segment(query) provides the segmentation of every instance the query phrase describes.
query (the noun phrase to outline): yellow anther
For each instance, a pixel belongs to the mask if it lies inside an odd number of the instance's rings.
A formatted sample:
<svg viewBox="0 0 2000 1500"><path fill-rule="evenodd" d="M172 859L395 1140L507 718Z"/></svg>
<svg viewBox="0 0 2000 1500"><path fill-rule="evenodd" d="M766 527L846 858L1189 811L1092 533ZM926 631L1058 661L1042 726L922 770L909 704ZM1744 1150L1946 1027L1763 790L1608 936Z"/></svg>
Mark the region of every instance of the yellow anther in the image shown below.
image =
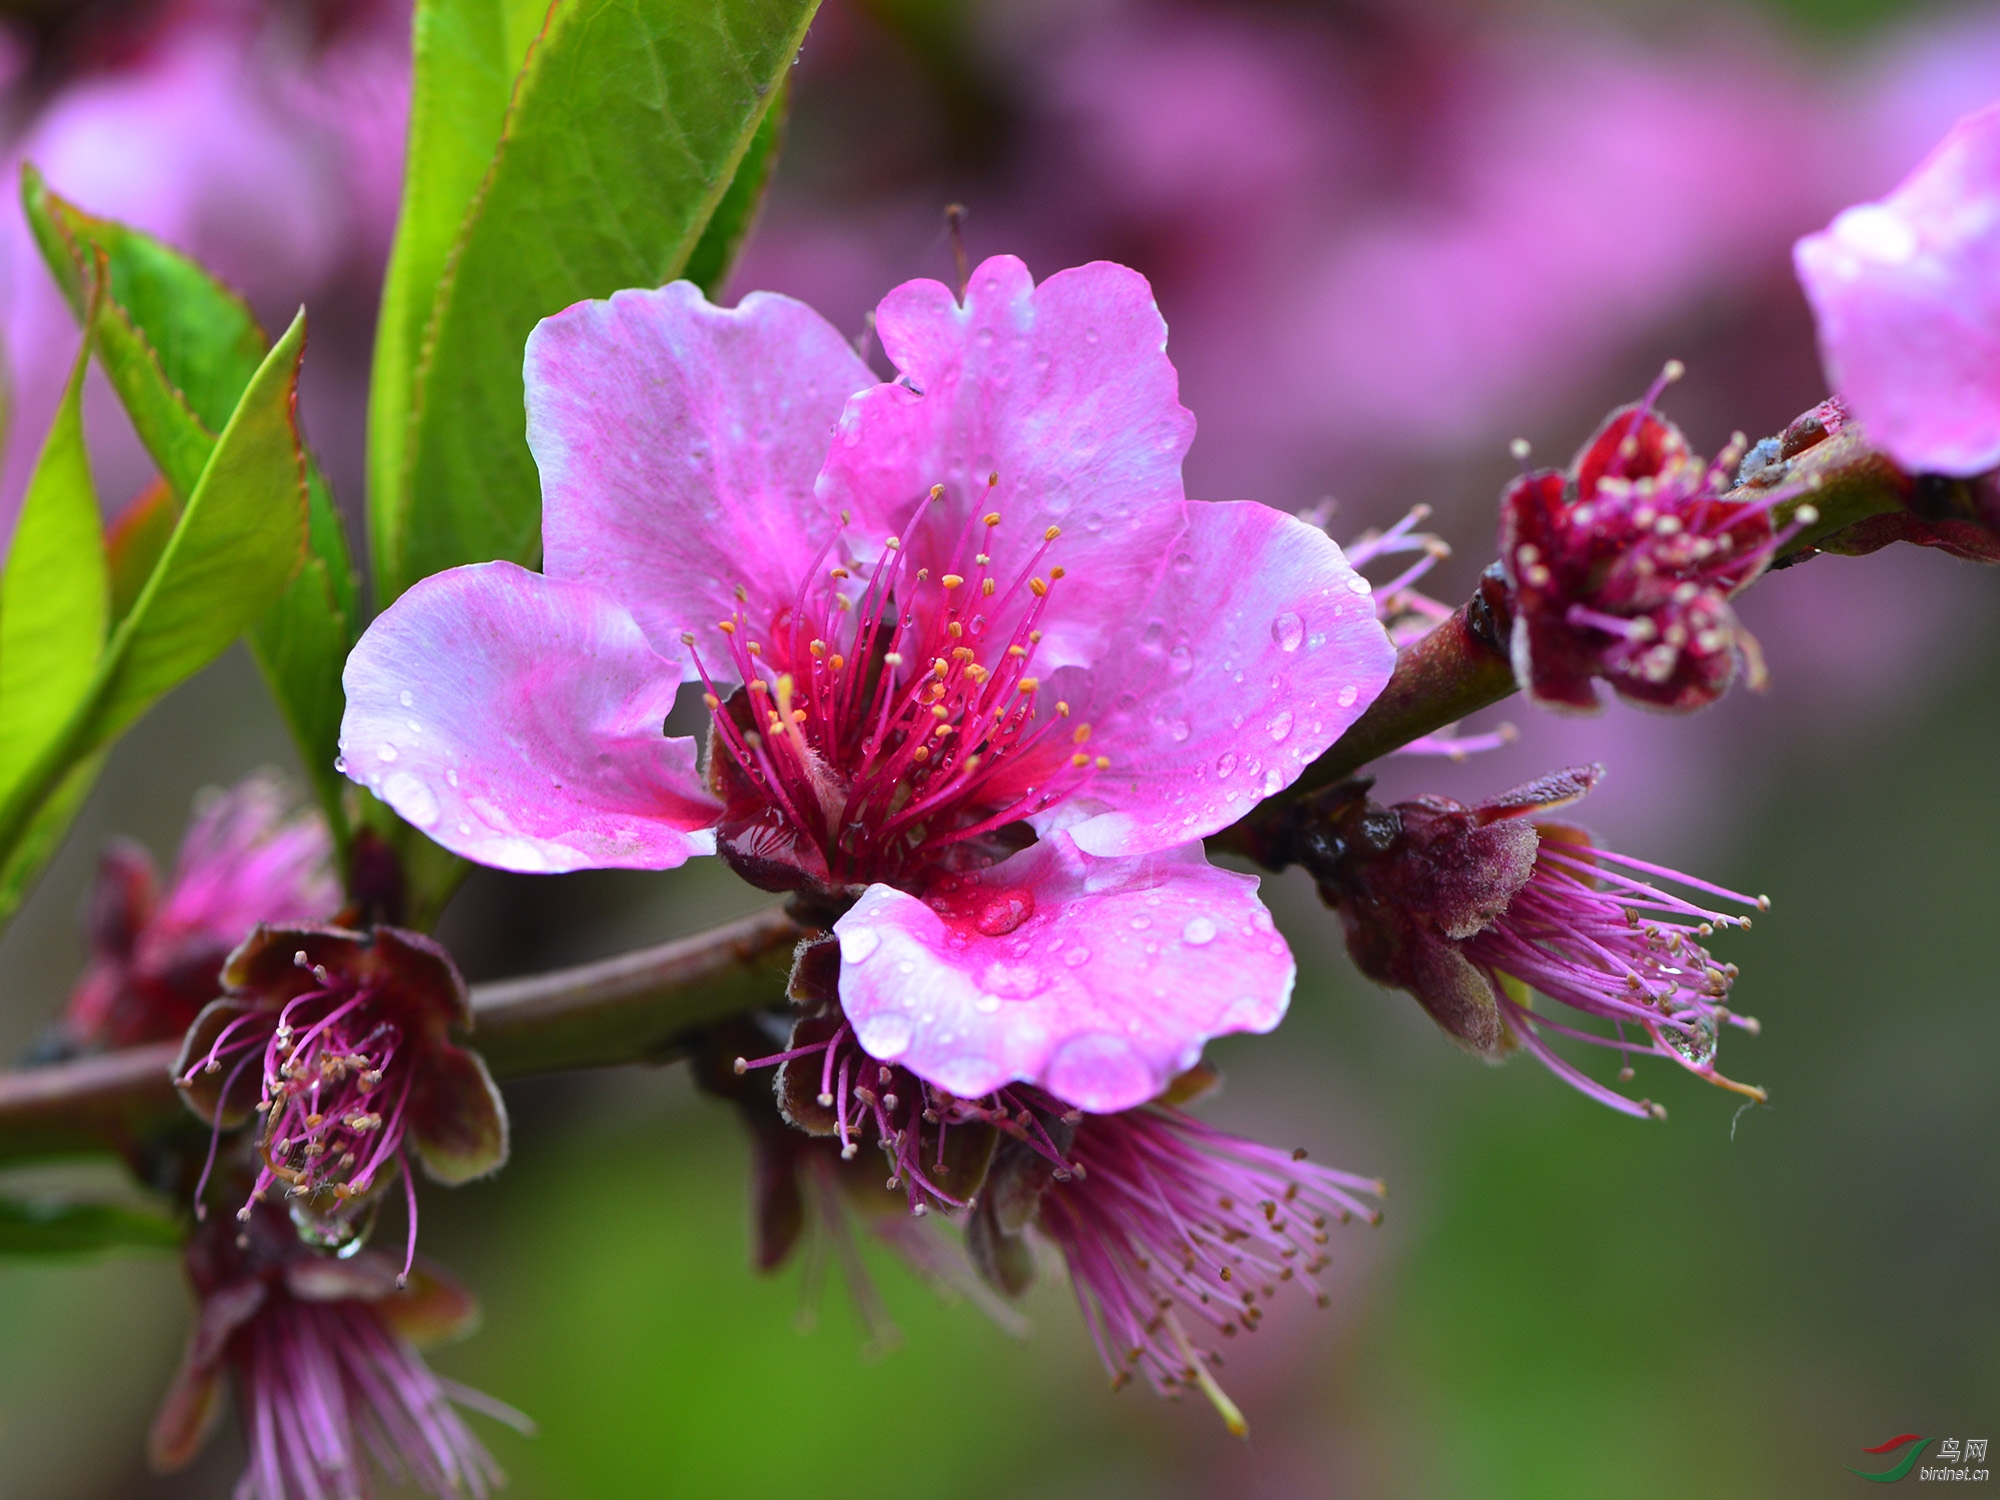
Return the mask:
<svg viewBox="0 0 2000 1500"><path fill-rule="evenodd" d="M1060 566L1056 566L1051 568L1049 577L1051 582L1059 580L1066 575L1066 569Z"/></svg>
<svg viewBox="0 0 2000 1500"><path fill-rule="evenodd" d="M950 710L942 705L938 705L933 707L932 711L935 717L940 720L947 719L950 714Z"/></svg>
<svg viewBox="0 0 2000 1500"><path fill-rule="evenodd" d="M809 642L809 651L816 658L823 658L826 654L826 643L818 638Z"/></svg>
<svg viewBox="0 0 2000 1500"><path fill-rule="evenodd" d="M934 658L931 671L934 677L941 681L948 675L948 662L943 658Z"/></svg>
<svg viewBox="0 0 2000 1500"><path fill-rule="evenodd" d="M989 578L983 580L981 585L982 593L985 597L991 597L996 591L996 580Z"/></svg>
<svg viewBox="0 0 2000 1500"><path fill-rule="evenodd" d="M1074 767L1081 768L1089 766L1092 758L1086 753L1079 752L1072 755L1072 763Z"/></svg>
<svg viewBox="0 0 2000 1500"><path fill-rule="evenodd" d="M747 643L747 649L750 655L755 656L761 656L761 645L755 641Z"/></svg>
<svg viewBox="0 0 2000 1500"><path fill-rule="evenodd" d="M834 602L837 608L843 612L851 611L852 602L846 595L835 593Z"/></svg>
<svg viewBox="0 0 2000 1500"><path fill-rule="evenodd" d="M961 663L973 660L974 654L972 648L961 646L953 649L951 653L952 659Z"/></svg>
<svg viewBox="0 0 2000 1500"><path fill-rule="evenodd" d="M843 580L849 578L851 575L849 571L843 567L835 566L830 571L830 577L835 580Z"/></svg>
<svg viewBox="0 0 2000 1500"><path fill-rule="evenodd" d="M952 621L947 625L947 633L954 639L962 638L964 634L964 628L962 622Z"/></svg>
<svg viewBox="0 0 2000 1500"><path fill-rule="evenodd" d="M887 664L893 666L897 666L901 664L904 658L900 653L894 652L885 652L882 660Z"/></svg>
<svg viewBox="0 0 2000 1500"><path fill-rule="evenodd" d="M963 584L965 580L961 575L947 573L941 577L940 581L943 588L948 591L955 589Z"/></svg>
<svg viewBox="0 0 2000 1500"><path fill-rule="evenodd" d="M981 757L976 754L965 756L961 764L961 771L969 776L981 763Z"/></svg>
<svg viewBox="0 0 2000 1500"><path fill-rule="evenodd" d="M1001 523L1001 517L999 513L993 512L984 516L983 521L986 526L990 528L995 527Z"/></svg>
<svg viewBox="0 0 2000 1500"><path fill-rule="evenodd" d="M792 717L795 723L802 725L808 721L809 716L807 711L803 709L793 710Z"/></svg>
<svg viewBox="0 0 2000 1500"><path fill-rule="evenodd" d="M747 590L745 586L739 583L734 588L734 594L739 603L747 601Z"/></svg>
<svg viewBox="0 0 2000 1500"><path fill-rule="evenodd" d="M1028 654L1026 648L1017 645L1008 647L1007 654L1011 656L1024 659Z"/></svg>
<svg viewBox="0 0 2000 1500"><path fill-rule="evenodd" d="M913 753L912 759L921 764L928 761L931 756L931 750L926 746L919 746Z"/></svg>
<svg viewBox="0 0 2000 1500"><path fill-rule="evenodd" d="M983 553L975 554L974 560L976 565L983 568L987 566L991 563L991 559L990 555Z"/></svg>
<svg viewBox="0 0 2000 1500"><path fill-rule="evenodd" d="M993 471L989 473L988 484L989 489L997 486L999 479L997 471Z"/></svg>
<svg viewBox="0 0 2000 1500"><path fill-rule="evenodd" d="M1039 643L1043 636L1041 631L1037 630L1031 630L1028 635L1028 639L1031 646Z"/></svg>
<svg viewBox="0 0 2000 1500"><path fill-rule="evenodd" d="M1050 525L1044 533L1045 541L1052 542L1060 536L1061 532L1058 526Z"/></svg>
<svg viewBox="0 0 2000 1500"><path fill-rule="evenodd" d="M830 665L833 670L838 671L844 667L845 663L844 657L839 654L835 654L830 659Z"/></svg>
<svg viewBox="0 0 2000 1500"><path fill-rule="evenodd" d="M1109 757L1102 755L1096 756L1095 765L1097 769L1106 769L1110 767L1111 762Z"/></svg>
<svg viewBox="0 0 2000 1500"><path fill-rule="evenodd" d="M896 550L900 549L901 543L898 537L892 535L885 538L885 546L891 550Z"/></svg>
<svg viewBox="0 0 2000 1500"><path fill-rule="evenodd" d="M926 568L921 568L917 571L916 580L919 584L925 581L929 578L929 570Z"/></svg>
<svg viewBox="0 0 2000 1500"><path fill-rule="evenodd" d="M712 693L704 694L704 702L707 708L712 712L719 709L720 705L720 699Z"/></svg>
<svg viewBox="0 0 2000 1500"><path fill-rule="evenodd" d="M1040 578L1032 578L1029 585L1032 592L1038 597L1046 597L1048 590L1048 584Z"/></svg>
<svg viewBox="0 0 2000 1500"><path fill-rule="evenodd" d="M966 675L979 685L983 685L991 676L991 671L975 663L969 663L965 668Z"/></svg>
<svg viewBox="0 0 2000 1500"><path fill-rule="evenodd" d="M1073 742L1079 745L1088 741L1091 736L1091 725L1081 723L1073 733Z"/></svg>
<svg viewBox="0 0 2000 1500"><path fill-rule="evenodd" d="M1038 678L1030 677L1023 677L1018 684L1017 690L1022 693L1031 693L1037 690L1040 684Z"/></svg>
<svg viewBox="0 0 2000 1500"><path fill-rule="evenodd" d="M929 494L929 498L934 501L940 498L944 492L944 486L940 483L933 485Z"/></svg>
<svg viewBox="0 0 2000 1500"><path fill-rule="evenodd" d="M948 723L940 723L933 728L932 737L942 739L956 732L956 727Z"/></svg>
<svg viewBox="0 0 2000 1500"><path fill-rule="evenodd" d="M680 639L684 645L691 646L695 644L695 635L691 632L682 632Z"/></svg>
<svg viewBox="0 0 2000 1500"><path fill-rule="evenodd" d="M732 621L720 621L718 626L724 633L734 635L736 627Z"/></svg>
<svg viewBox="0 0 2000 1500"><path fill-rule="evenodd" d="M1067 718L1070 713L1070 705L1065 701L1058 701L1056 705L1056 711L1059 717Z"/></svg>

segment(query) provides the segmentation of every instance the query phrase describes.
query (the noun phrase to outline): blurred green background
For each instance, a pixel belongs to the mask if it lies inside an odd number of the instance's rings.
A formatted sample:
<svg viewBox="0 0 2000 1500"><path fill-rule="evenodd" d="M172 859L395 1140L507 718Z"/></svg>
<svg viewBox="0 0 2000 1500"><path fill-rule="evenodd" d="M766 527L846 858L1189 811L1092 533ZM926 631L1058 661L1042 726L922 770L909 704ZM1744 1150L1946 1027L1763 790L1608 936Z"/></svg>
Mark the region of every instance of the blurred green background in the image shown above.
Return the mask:
<svg viewBox="0 0 2000 1500"><path fill-rule="evenodd" d="M1927 642L1911 674L1931 684L1885 718L1834 696L1806 713L1785 696L1789 648L1773 638L1774 697L1729 699L1714 721L1787 734L1776 766L1709 760L1679 850L1705 851L1701 874L1774 897L1774 910L1719 951L1745 969L1736 997L1765 1030L1727 1040L1727 1070L1771 1089L1772 1107L1752 1110L1656 1063L1636 1086L1671 1108L1666 1125L1632 1122L1587 1103L1526 1059L1494 1069L1458 1054L1411 1002L1360 982L1342 956L1336 922L1295 874L1267 887L1302 967L1283 1041L1227 1040L1212 1051L1229 1081L1207 1112L1216 1121L1391 1182L1387 1223L1337 1237L1330 1312L1298 1302L1231 1353L1223 1378L1253 1423L1248 1442L1230 1440L1208 1409L1109 1390L1063 1284L1047 1276L1029 1301L1034 1337L1015 1343L966 1305L944 1305L884 1255L870 1262L904 1337L875 1360L836 1271L808 1305L797 1265L769 1279L746 1270L744 1139L728 1109L695 1095L679 1068L547 1080L512 1091L517 1155L499 1181L425 1197L423 1243L484 1298L485 1327L435 1363L535 1417L533 1439L475 1418L524 1500L813 1496L814 1500L1428 1497L1457 1500L1835 1496L1870 1492L1840 1466L1897 1432L1979 1438L2000 1424L2000 1095L1993 1082L2000 1051L2000 659L1993 646L2000 580L1932 555L1879 560L1914 589L1979 595L1956 632ZM228 1435L187 1475L148 1479L140 1459L144 1430L185 1332L179 1267L165 1258L0 1269L0 1498L170 1500L228 1494L242 1456ZM0 1051L17 1052L66 992L79 964L74 911L104 838L130 832L169 859L194 790L291 757L247 661L236 652L172 697L120 746L68 849L0 946ZM474 980L572 961L699 927L756 899L717 867L667 876L473 877L443 929ZM1916 8L1869 0L1775 0L1767 9L1800 45L1856 48ZM1440 495L1472 544L1438 593L1470 586L1495 482L1489 464ZM916 52L958 45L941 6L872 5ZM792 168L813 193L816 139L852 140L802 86ZM1662 355L1716 338L1709 308L1683 318L1629 358L1641 381ZM1776 422L1818 396L1809 358L1751 394ZM1562 452L1626 386L1598 386L1546 422ZM1869 561L1813 563L1831 611ZM1474 765L1447 773L1453 789L1496 790L1513 776ZM1654 28L1675 24L1673 6L1605 5ZM1630 743L1643 721L1620 709L1603 723ZM77 1178L67 1168L9 1176L11 1186ZM1799 343L1795 289L1777 319ZM1680 725L1651 741L1677 756Z"/></svg>

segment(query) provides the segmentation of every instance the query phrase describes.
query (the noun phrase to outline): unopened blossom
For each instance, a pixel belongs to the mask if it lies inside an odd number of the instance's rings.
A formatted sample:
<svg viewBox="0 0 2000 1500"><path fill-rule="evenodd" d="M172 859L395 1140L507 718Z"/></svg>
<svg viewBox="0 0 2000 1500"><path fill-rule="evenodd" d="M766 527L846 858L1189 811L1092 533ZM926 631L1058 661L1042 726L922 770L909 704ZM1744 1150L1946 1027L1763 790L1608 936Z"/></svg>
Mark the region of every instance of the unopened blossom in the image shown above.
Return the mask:
<svg viewBox="0 0 2000 1500"><path fill-rule="evenodd" d="M1909 472L1971 477L2000 466L2000 104L1964 116L1902 182L1882 200L1846 208L1826 229L1800 239L1793 250L1797 271L1814 311L1827 377L1876 441Z"/></svg>
<svg viewBox="0 0 2000 1500"><path fill-rule="evenodd" d="M318 812L299 809L274 777L257 775L199 802L181 845L171 881L162 893L151 854L134 842L119 839L106 848L84 912L89 962L71 995L61 1028L69 1045L86 1048L119 1047L180 1037L204 1005L221 994L223 962L257 924L320 920L335 913L341 894L332 870L332 842Z"/></svg>
<svg viewBox="0 0 2000 1500"><path fill-rule="evenodd" d="M1632 1054L1659 1054L1720 1085L1762 1100L1762 1090L1733 1082L1715 1070L1718 1032L1726 1022L1754 1032L1757 1024L1726 1005L1738 970L1714 960L1704 943L1717 929L1750 925L1734 908L1763 909L1768 903L1606 849L1579 827L1541 817L1585 795L1602 771L1592 766L1558 773L1471 807L1437 796L1383 806L1368 799L1366 781L1349 783L1324 798L1295 836L1295 855L1319 883L1324 899L1339 910L1356 966L1380 983L1411 992L1449 1035L1473 1052L1495 1059L1522 1046L1580 1090L1628 1114L1662 1114L1660 1106L1631 1099L1580 1072L1548 1046L1546 1032ZM1611 1037L1559 1020L1533 1004L1531 992L1614 1027Z"/></svg>
<svg viewBox="0 0 2000 1500"><path fill-rule="evenodd" d="M1600 706L1593 678L1602 678L1627 701L1676 713L1701 708L1721 696L1746 666L1754 686L1763 673L1755 642L1737 620L1729 599L1760 574L1787 536L1773 527L1771 499L1728 497L1741 449L1734 445L1711 463L1693 454L1679 429L1652 410L1657 390L1646 401L1614 411L1567 469L1527 472L1509 486L1501 501L1500 560L1513 595L1511 651L1517 681L1539 704L1590 713Z"/></svg>
<svg viewBox="0 0 2000 1500"><path fill-rule="evenodd" d="M457 853L509 869L665 868L712 849L839 937L838 1020L858 1054L968 1100L1028 1080L1081 1109L1118 1110L1152 1098L1220 1032L1271 1029L1285 1011L1295 967L1248 878L1209 867L1198 842L1292 782L1372 701L1394 661L1363 581L1323 532L1260 504L1188 501L1180 466L1192 433L1150 288L1129 269L1098 262L1034 284L1020 261L1001 256L974 270L962 302L940 283L911 281L884 298L875 330L899 378L880 384L835 329L799 303L761 293L721 310L686 283L580 304L540 324L527 346L528 434L544 483L544 573L496 562L421 581L372 625L347 664L343 765L411 821ZM692 741L661 734L682 680L700 683L713 719L705 776Z"/></svg>
<svg viewBox="0 0 2000 1500"><path fill-rule="evenodd" d="M260 1166L241 1217L253 1217L259 1201L276 1196L288 1206L301 1233L318 1244L343 1245L366 1233L380 1195L401 1175L409 1213L409 1243L414 1254L417 1210L406 1157L413 1150L433 1180L456 1185L499 1169L507 1156L508 1138L505 1108L481 1058L450 1038L473 1024L467 991L447 952L423 935L383 926L364 933L326 926L260 927L230 958L222 974L228 993L204 1009L187 1037L173 1076L191 1108L219 1132L255 1118Z"/></svg>
<svg viewBox="0 0 2000 1500"><path fill-rule="evenodd" d="M215 1428L232 1381L248 1460L234 1500L355 1500L374 1493L374 1473L444 1500L480 1500L504 1482L498 1466L453 1407L454 1400L523 1427L526 1421L497 1402L443 1381L428 1368L416 1346L467 1332L478 1318L472 1297L436 1267L424 1265L406 1282L391 1259L367 1249L345 1259L320 1255L301 1245L281 1210L261 1204L244 1220L217 1218L198 1227L186 1250L186 1266L199 1305L185 1357L152 1427L148 1452L154 1469L173 1472L193 1460Z"/></svg>

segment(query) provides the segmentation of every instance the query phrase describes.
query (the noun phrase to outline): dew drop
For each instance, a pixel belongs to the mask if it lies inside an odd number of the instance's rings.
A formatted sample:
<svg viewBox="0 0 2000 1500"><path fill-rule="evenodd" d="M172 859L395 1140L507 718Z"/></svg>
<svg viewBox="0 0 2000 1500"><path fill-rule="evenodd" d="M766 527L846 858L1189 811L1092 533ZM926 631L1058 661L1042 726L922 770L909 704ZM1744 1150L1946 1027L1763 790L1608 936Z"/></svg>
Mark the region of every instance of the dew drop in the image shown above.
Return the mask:
<svg viewBox="0 0 2000 1500"><path fill-rule="evenodd" d="M1177 743L1185 742L1191 736L1191 728L1187 720L1181 719L1174 721L1170 727L1170 736Z"/></svg>
<svg viewBox="0 0 2000 1500"><path fill-rule="evenodd" d="M907 1050L913 1037L913 1028L907 1018L891 1013L871 1017L865 1026L857 1028L865 1050L877 1059L890 1062Z"/></svg>
<svg viewBox="0 0 2000 1500"><path fill-rule="evenodd" d="M399 755L396 745L386 743L378 748L378 758L385 763L395 761Z"/></svg>
<svg viewBox="0 0 2000 1500"><path fill-rule="evenodd" d="M1341 688L1336 699L1338 706L1342 708L1352 707L1358 696L1358 690L1356 685L1350 683Z"/></svg>
<svg viewBox="0 0 2000 1500"><path fill-rule="evenodd" d="M345 775L348 769L345 757L342 755L336 757L333 764L336 773Z"/></svg>
<svg viewBox="0 0 2000 1500"><path fill-rule="evenodd" d="M996 1012L1000 1009L1002 1002L1000 996L990 993L983 993L974 1002L974 1009L984 1014L991 1014Z"/></svg>
<svg viewBox="0 0 2000 1500"><path fill-rule="evenodd" d="M1233 773L1238 763L1238 756L1233 752L1225 752L1218 760L1216 770L1219 779L1225 779Z"/></svg>
<svg viewBox="0 0 2000 1500"><path fill-rule="evenodd" d="M448 784L455 788L459 786L459 778L455 768L447 768L447 778Z"/></svg>
<svg viewBox="0 0 2000 1500"><path fill-rule="evenodd" d="M1097 329L1093 328L1087 328L1084 335L1084 340L1087 344L1094 345L1098 343L1101 338Z"/></svg>
<svg viewBox="0 0 2000 1500"><path fill-rule="evenodd" d="M1198 915L1187 922L1182 931L1182 940L1192 946L1204 946L1213 941L1218 934L1218 928L1212 919Z"/></svg>
<svg viewBox="0 0 2000 1500"><path fill-rule="evenodd" d="M1134 930L1144 930L1150 927L1151 923L1150 918L1143 915L1132 917L1130 924Z"/></svg>
<svg viewBox="0 0 2000 1500"><path fill-rule="evenodd" d="M1281 710L1270 722L1269 729L1273 742L1282 742L1288 737L1293 727L1294 717L1290 710Z"/></svg>
<svg viewBox="0 0 2000 1500"><path fill-rule="evenodd" d="M408 690L403 690L400 694L399 699L401 706L408 708L413 706L413 694Z"/></svg>
<svg viewBox="0 0 2000 1500"><path fill-rule="evenodd" d="M1063 961L1067 966L1072 968L1079 967L1089 961L1091 954L1088 948L1081 946L1076 946L1069 949L1063 956Z"/></svg>
<svg viewBox="0 0 2000 1500"><path fill-rule="evenodd" d="M1266 771L1263 784L1264 795L1268 797L1274 795L1284 787L1284 777L1280 769L1275 766Z"/></svg>
<svg viewBox="0 0 2000 1500"><path fill-rule="evenodd" d="M1277 616L1271 627L1272 638L1282 650L1288 653L1296 651L1304 639L1304 622L1297 613L1287 611Z"/></svg>
<svg viewBox="0 0 2000 1500"><path fill-rule="evenodd" d="M1349 579L1348 587L1351 591L1359 595L1368 596L1372 591L1372 587L1366 578L1357 575Z"/></svg>
<svg viewBox="0 0 2000 1500"><path fill-rule="evenodd" d="M880 935L876 930L866 927L854 927L839 933L839 940L842 962L862 964L876 952L880 944Z"/></svg>

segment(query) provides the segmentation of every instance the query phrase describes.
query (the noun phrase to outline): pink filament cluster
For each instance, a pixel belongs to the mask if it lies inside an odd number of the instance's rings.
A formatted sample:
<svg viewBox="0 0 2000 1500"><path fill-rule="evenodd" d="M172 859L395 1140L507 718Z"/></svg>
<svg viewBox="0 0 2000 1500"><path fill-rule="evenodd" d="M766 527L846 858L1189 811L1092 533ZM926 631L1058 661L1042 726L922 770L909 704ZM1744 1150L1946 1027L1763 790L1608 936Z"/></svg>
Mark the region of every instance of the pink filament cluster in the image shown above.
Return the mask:
<svg viewBox="0 0 2000 1500"><path fill-rule="evenodd" d="M1738 972L1734 965L1718 965L1700 941L1719 927L1749 927L1749 918L1709 909L1640 877L1666 879L1740 906L1766 910L1769 903L1580 841L1573 829L1543 825L1533 872L1499 919L1464 942L1464 955L1491 975L1505 976L1577 1011L1617 1023L1616 1040L1555 1022L1522 1004L1526 997L1497 984L1498 1001L1515 1035L1550 1068L1593 1097L1633 1115L1663 1114L1661 1106L1631 1099L1590 1079L1557 1056L1535 1033L1542 1029L1625 1052L1647 1051L1672 1059L1707 1080L1760 1100L1764 1091L1726 1079L1715 1068L1718 1027L1726 1021L1755 1033L1755 1019L1733 1014L1724 1003ZM1625 1033L1630 1024L1648 1039L1637 1045Z"/></svg>
<svg viewBox="0 0 2000 1500"><path fill-rule="evenodd" d="M891 1166L888 1188L905 1192L913 1215L925 1215L933 1204L951 1210L970 1207L970 1199L957 1197L936 1180L945 1167L948 1136L954 1127L993 1126L1029 1144L1049 1162L1058 1178L1068 1178L1073 1166L1042 1120L1053 1115L1072 1126L1084 1116L1029 1087L1006 1088L977 1100L959 1098L924 1082L908 1070L884 1064L861 1050L848 1023L841 1017L830 1036L767 1057L736 1060L736 1072L819 1057L820 1061L818 1104L831 1111L843 1159L853 1160L871 1129Z"/></svg>
<svg viewBox="0 0 2000 1500"><path fill-rule="evenodd" d="M1072 1147L1074 1181L1051 1188L1041 1200L1039 1224L1064 1254L1087 1324L1115 1384L1123 1384L1136 1368L1163 1394L1198 1386L1228 1415L1231 1411L1208 1369L1220 1358L1195 1346L1183 1316L1224 1337L1255 1330L1283 1284L1296 1281L1325 1306L1327 1298L1315 1283L1331 1223L1359 1216L1372 1223L1380 1217L1359 1198L1383 1193L1382 1183L1307 1163L1302 1152L1285 1153L1214 1129L1176 1110L1152 1106L1119 1114L1084 1117Z"/></svg>
<svg viewBox="0 0 2000 1500"><path fill-rule="evenodd" d="M231 1346L249 1461L234 1500L348 1500L371 1493L364 1459L370 1455L387 1475L445 1500L469 1496L481 1500L504 1481L497 1465L451 1405L445 1385L369 1304L354 1299L314 1303L274 1290L258 1313L234 1335Z"/></svg>
<svg viewBox="0 0 2000 1500"><path fill-rule="evenodd" d="M251 1204L282 1183L287 1197L304 1200L314 1216L323 1218L327 1200L340 1207L376 1188L385 1170L406 1168L403 1149L407 1108L415 1075L400 1026L381 1013L374 988L338 979L323 965L309 966L301 952L299 966L309 967L319 986L293 998L279 1011L251 1010L233 1019L187 1076L231 1067L222 1095L227 1098L238 1075L255 1059L262 1064L261 1165L250 1197ZM410 1218L411 1254L415 1243L415 1194L404 1171ZM249 1202L238 1215L248 1218Z"/></svg>
<svg viewBox="0 0 2000 1500"><path fill-rule="evenodd" d="M991 573L990 540L1001 516L969 516L942 570L915 566L901 538L891 536L873 570L824 565L834 544L822 550L791 605L770 622L768 640L753 640L742 614L719 624L730 660L746 687L747 722L741 722L701 667L719 740L740 776L725 824L752 825L735 839L746 853L822 867L811 872L832 883L894 879L1058 801L1108 761L1083 750L1090 726L1066 727L1067 704L1037 724L1038 679L1030 674L1052 586L1064 576L1060 566L1036 573L1060 533L1053 525L1015 577L1005 581ZM920 503L906 531L915 534L942 492L939 485ZM854 592L855 569L868 575Z"/></svg>

